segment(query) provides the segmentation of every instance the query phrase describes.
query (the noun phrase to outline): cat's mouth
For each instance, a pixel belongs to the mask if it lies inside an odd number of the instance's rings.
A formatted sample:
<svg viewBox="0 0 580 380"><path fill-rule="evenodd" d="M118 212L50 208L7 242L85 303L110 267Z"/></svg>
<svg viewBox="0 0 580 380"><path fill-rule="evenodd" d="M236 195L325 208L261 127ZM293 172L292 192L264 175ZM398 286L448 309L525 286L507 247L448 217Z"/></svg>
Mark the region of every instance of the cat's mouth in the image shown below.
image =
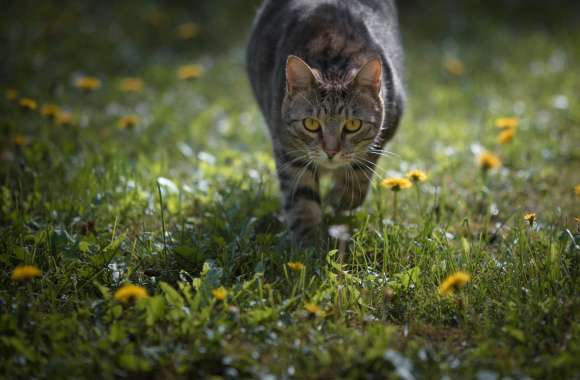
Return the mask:
<svg viewBox="0 0 580 380"><path fill-rule="evenodd" d="M331 159L327 158L322 158L318 160L317 164L323 168L330 170L336 170L347 166L351 164L351 160L347 158L343 157L335 157Z"/></svg>

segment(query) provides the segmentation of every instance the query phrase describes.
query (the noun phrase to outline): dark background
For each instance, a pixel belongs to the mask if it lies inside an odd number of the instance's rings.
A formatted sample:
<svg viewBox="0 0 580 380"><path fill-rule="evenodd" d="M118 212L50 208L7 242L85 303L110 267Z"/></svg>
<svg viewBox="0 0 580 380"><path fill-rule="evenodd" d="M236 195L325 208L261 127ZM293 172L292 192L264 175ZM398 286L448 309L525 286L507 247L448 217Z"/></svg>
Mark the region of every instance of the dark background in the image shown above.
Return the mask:
<svg viewBox="0 0 580 380"><path fill-rule="evenodd" d="M131 54L130 50L145 51L151 59L163 60L165 56L195 54L200 51L218 52L240 43L247 38L252 19L259 4L260 0L237 1L219 0L197 1L124 1L120 2L102 1L3 1L0 19L0 45L2 49L2 57L0 65L0 82L8 85L39 71L44 65L51 64L59 66L63 72L73 66L90 71L98 70L98 65L112 66L120 72L144 63L140 54ZM542 1L538 0L447 1L417 0L398 1L403 35L420 34L434 40L439 40L450 37L477 41L477 33L498 24L509 25L517 32L566 33L577 33L580 23L580 2L571 0ZM204 31L202 39L196 40L195 46L179 44L167 39L165 34L144 25L151 12L157 8L163 8L167 16L159 29L167 28L176 23L193 20L201 24ZM102 50L102 61L98 62L86 57L82 48ZM79 46L65 46L61 44L64 35L77 35ZM125 40L128 34L132 38L135 47L126 47L124 52L119 53L119 41ZM43 50L36 60L28 65L24 63L31 50ZM61 70L51 70L49 75L57 75ZM487 23L485 28L474 28L482 23Z"/></svg>

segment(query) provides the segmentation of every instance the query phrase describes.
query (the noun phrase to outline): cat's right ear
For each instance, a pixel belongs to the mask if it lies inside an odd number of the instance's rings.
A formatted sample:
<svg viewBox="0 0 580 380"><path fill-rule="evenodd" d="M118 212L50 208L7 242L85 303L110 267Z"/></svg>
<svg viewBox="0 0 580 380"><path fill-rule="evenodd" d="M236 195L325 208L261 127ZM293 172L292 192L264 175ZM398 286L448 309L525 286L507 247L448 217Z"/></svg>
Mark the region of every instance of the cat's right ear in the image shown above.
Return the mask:
<svg viewBox="0 0 580 380"><path fill-rule="evenodd" d="M310 67L303 60L298 57L290 54L287 59L286 68L287 91L290 93L302 90L307 90L312 87L315 82L315 77Z"/></svg>

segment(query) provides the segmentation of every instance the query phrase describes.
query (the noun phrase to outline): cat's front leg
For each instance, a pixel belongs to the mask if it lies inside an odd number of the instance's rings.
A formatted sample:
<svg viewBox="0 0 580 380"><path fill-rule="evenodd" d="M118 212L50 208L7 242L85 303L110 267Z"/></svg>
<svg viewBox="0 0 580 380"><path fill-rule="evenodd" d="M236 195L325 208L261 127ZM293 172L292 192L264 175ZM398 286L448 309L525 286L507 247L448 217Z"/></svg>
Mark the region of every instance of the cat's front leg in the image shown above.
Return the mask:
<svg viewBox="0 0 580 380"><path fill-rule="evenodd" d="M306 246L315 243L319 235L322 219L321 200L319 192L319 174L314 164L303 160L285 157L278 160L278 174L281 190L283 197L283 205L285 217L291 233L293 243L298 246Z"/></svg>
<svg viewBox="0 0 580 380"><path fill-rule="evenodd" d="M369 163L368 165L353 164L337 170L333 174L334 184L329 194L329 202L333 209L337 212L352 210L362 205L367 195L373 173L374 165Z"/></svg>

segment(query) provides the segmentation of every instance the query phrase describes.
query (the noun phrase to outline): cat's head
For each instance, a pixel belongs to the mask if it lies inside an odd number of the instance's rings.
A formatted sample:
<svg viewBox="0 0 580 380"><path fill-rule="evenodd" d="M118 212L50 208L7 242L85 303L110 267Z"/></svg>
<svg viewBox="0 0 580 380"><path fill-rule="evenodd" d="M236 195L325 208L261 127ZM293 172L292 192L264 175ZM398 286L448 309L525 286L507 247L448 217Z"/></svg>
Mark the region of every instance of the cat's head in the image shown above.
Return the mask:
<svg viewBox="0 0 580 380"><path fill-rule="evenodd" d="M355 73L344 73L341 79L325 80L319 72L310 68L304 61L295 56L288 56L286 68L286 92L282 105L282 118L285 124L285 143L292 146L293 156L299 156L323 168L334 169L353 164L365 165L365 157L382 124L384 112L384 105L380 94L382 66L379 57L370 60Z"/></svg>

